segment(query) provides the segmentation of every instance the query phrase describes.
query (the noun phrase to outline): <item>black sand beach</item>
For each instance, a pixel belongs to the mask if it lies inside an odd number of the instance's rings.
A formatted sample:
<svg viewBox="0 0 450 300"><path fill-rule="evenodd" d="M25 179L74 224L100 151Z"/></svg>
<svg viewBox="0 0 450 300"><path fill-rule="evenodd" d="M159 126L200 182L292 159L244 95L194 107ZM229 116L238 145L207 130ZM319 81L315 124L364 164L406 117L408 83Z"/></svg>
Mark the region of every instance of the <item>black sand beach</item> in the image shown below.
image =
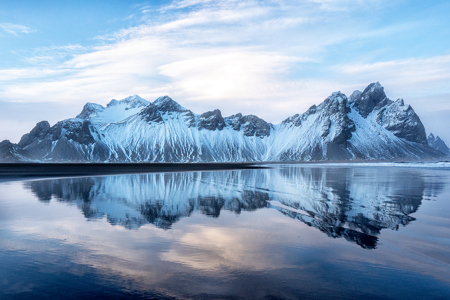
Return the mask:
<svg viewBox="0 0 450 300"><path fill-rule="evenodd" d="M125 174L148 173L171 172L198 171L232 170L264 168L256 163L2 163L0 166L0 181L8 181L14 179L50 177L92 176L99 175Z"/></svg>

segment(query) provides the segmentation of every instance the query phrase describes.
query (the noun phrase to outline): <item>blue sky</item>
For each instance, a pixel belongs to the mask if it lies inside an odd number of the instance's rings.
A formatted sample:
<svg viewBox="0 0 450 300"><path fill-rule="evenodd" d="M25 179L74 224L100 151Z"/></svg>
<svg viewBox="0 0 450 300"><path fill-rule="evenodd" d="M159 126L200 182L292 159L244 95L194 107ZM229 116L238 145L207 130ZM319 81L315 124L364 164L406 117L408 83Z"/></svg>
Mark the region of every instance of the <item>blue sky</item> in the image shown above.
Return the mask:
<svg viewBox="0 0 450 300"><path fill-rule="evenodd" d="M87 101L106 105L112 98L120 99L136 93L150 101L167 94L184 106L198 113L219 108L225 116L236 113L255 114L275 124L296 113L302 113L313 104L318 104L334 91L340 90L348 95L355 89L361 90L371 82L380 81L390 99L404 98L419 114L428 132L433 132L450 142L450 31L450 1L362 0L263 0L257 1L209 0L141 1L21 1L0 3L0 140L7 139L16 142L39 121L47 120L51 123L77 115Z"/></svg>

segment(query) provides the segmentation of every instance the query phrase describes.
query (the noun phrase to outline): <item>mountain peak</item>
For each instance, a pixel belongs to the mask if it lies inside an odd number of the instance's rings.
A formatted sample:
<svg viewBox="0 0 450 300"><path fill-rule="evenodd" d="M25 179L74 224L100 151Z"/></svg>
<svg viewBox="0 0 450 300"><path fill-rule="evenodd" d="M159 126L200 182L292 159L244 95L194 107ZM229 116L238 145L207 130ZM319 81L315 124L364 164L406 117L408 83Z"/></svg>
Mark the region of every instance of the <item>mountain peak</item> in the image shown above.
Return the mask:
<svg viewBox="0 0 450 300"><path fill-rule="evenodd" d="M167 112L180 112L187 111L187 109L183 107L175 101L168 96L166 96L168 95L157 98L153 103L160 111Z"/></svg>
<svg viewBox="0 0 450 300"><path fill-rule="evenodd" d="M75 118L88 119L92 117L95 117L97 114L105 109L102 105L97 104L88 102L88 103L85 104L82 111L79 115L75 116L77 117Z"/></svg>
<svg viewBox="0 0 450 300"><path fill-rule="evenodd" d="M18 144L21 147L25 147L32 143L37 139L42 140L47 134L50 130L51 129L50 124L46 121L42 121L37 123L35 127L28 133L22 136L22 137Z"/></svg>
<svg viewBox="0 0 450 300"><path fill-rule="evenodd" d="M374 110L377 105L379 106L386 102L387 104L387 98L383 88L379 82L375 82L368 85L364 90L359 96L355 95L354 101L354 106L359 113L365 118Z"/></svg>
<svg viewBox="0 0 450 300"><path fill-rule="evenodd" d="M383 89L383 88L379 81L377 81L377 82L369 84L368 89L369 87L374 90L377 89Z"/></svg>
<svg viewBox="0 0 450 300"><path fill-rule="evenodd" d="M345 100L347 100L347 99L346 95L342 93L339 91L335 92L334 92L327 98L331 100L336 100L340 103Z"/></svg>
<svg viewBox="0 0 450 300"><path fill-rule="evenodd" d="M446 144L439 136L435 136L431 133L430 133L427 139L429 146L430 146L435 149L442 152L448 156L450 156L450 150Z"/></svg>
<svg viewBox="0 0 450 300"><path fill-rule="evenodd" d="M401 98L399 98L394 102L400 106L404 106L404 100ZM410 107L409 104L408 107Z"/></svg>
<svg viewBox="0 0 450 300"><path fill-rule="evenodd" d="M349 99L348 97L350 103L352 103L361 96L362 92L358 90L356 90L350 95Z"/></svg>
<svg viewBox="0 0 450 300"><path fill-rule="evenodd" d="M141 103L147 105L148 105L149 102L141 97L137 95L133 95L128 97L127 97L121 100L121 102L125 102L129 103L134 102Z"/></svg>
<svg viewBox="0 0 450 300"><path fill-rule="evenodd" d="M225 123L220 110L216 109L213 111L209 111L204 113L200 115L199 119L199 123L198 126L199 130L205 129L213 131L217 130L215 129L221 130L225 127Z"/></svg>
<svg viewBox="0 0 450 300"><path fill-rule="evenodd" d="M146 100L137 95L133 95L125 98L121 100L112 99L107 105L107 107L111 107L113 106L126 104L128 109L133 108L140 106L145 106L149 104L150 103Z"/></svg>

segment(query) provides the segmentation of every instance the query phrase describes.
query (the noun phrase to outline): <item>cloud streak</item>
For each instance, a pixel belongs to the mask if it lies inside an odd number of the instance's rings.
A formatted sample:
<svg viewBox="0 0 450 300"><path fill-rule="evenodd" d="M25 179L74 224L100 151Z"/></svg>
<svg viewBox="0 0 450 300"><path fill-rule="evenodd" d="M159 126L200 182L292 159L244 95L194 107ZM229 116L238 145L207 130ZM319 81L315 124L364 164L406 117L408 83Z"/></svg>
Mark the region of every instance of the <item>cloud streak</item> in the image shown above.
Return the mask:
<svg viewBox="0 0 450 300"><path fill-rule="evenodd" d="M374 77L385 83L394 90L399 97L418 97L442 95L450 95L450 87L447 82L450 82L450 55L437 56L426 58L414 58L399 60L387 61L383 61L370 64L356 64L335 66L336 72L347 77L349 81L355 82L359 80L362 82L366 82Z"/></svg>
<svg viewBox="0 0 450 300"><path fill-rule="evenodd" d="M0 30L1 30L6 33L9 34L17 36L20 34L18 33L30 33L34 31L30 28L25 26L11 23L0 23Z"/></svg>

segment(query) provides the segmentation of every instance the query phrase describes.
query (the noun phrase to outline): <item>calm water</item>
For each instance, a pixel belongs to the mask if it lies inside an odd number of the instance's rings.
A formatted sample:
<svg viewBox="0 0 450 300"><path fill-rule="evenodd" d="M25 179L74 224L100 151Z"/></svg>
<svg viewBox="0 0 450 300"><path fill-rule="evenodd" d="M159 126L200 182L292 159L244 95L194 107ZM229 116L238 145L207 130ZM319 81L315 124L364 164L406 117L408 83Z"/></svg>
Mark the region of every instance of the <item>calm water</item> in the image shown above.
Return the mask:
<svg viewBox="0 0 450 300"><path fill-rule="evenodd" d="M5 182L0 184L0 299L111 298L128 298L269 299L341 299L383 298L404 299L450 299L450 170L415 168L281 165L271 169L236 171L170 173L162 174L130 175Z"/></svg>

